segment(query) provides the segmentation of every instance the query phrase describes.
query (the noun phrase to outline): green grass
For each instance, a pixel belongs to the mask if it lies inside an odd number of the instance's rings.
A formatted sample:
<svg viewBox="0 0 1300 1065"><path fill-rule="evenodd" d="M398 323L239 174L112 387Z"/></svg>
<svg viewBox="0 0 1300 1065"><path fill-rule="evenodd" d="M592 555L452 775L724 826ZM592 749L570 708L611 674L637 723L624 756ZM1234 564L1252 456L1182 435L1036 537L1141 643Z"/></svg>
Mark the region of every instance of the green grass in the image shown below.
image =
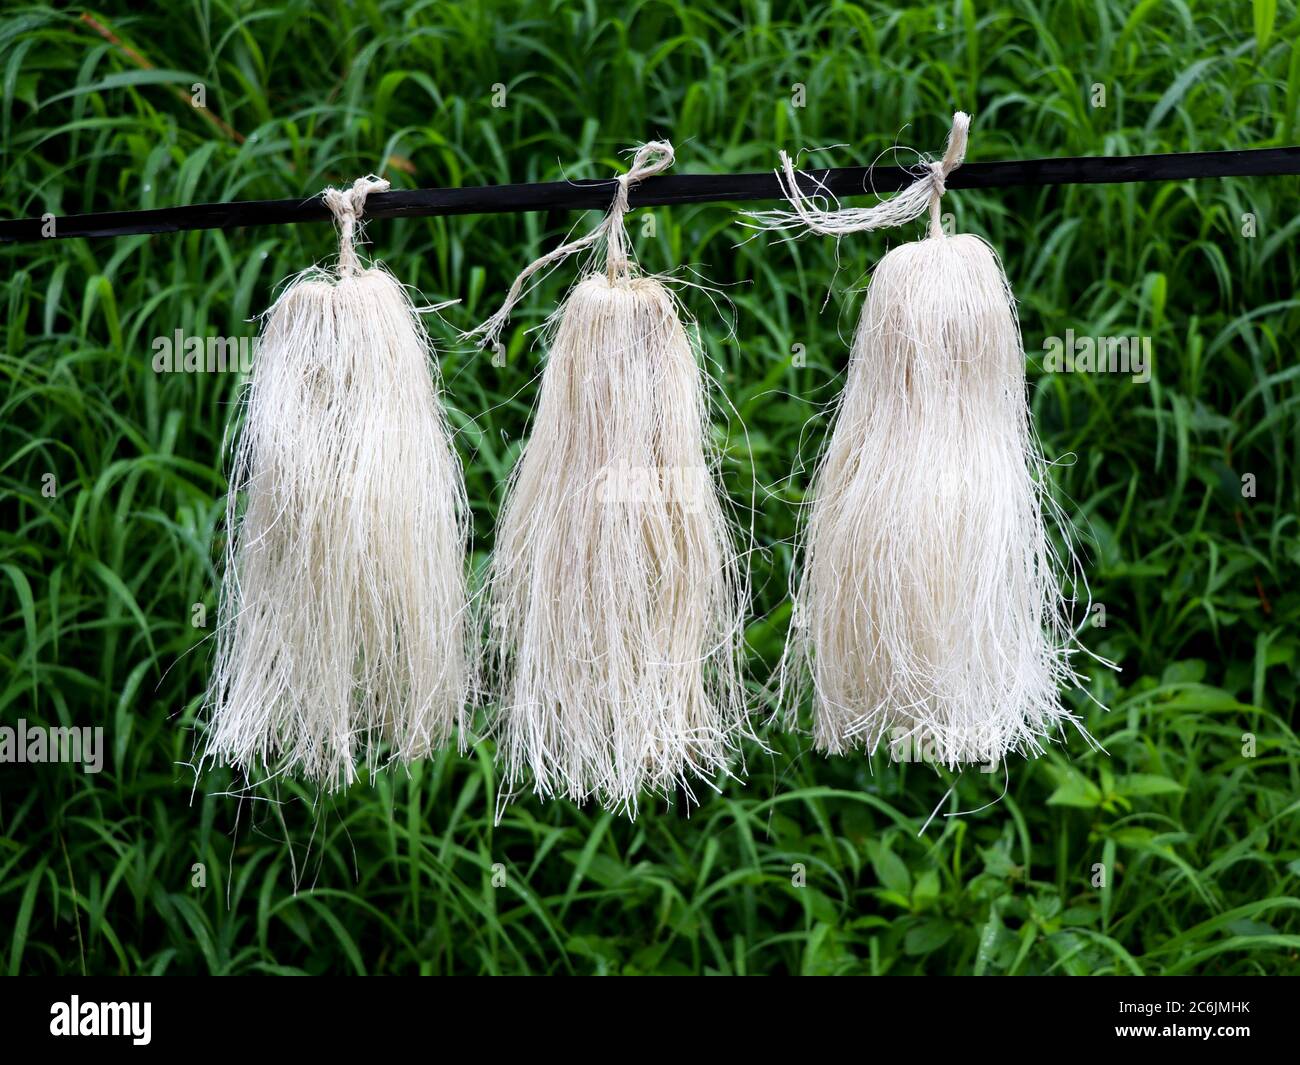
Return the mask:
<svg viewBox="0 0 1300 1065"><path fill-rule="evenodd" d="M1073 743L1036 762L1012 761L1005 799L967 817L928 816L983 807L1002 792L1003 777L945 772L813 754L805 736L765 728L773 753L750 752L748 777L690 812L654 804L636 822L523 796L493 825L498 783L486 744L322 802L290 783L275 803L227 798L222 772L192 784L193 727L211 648L190 621L194 603L215 614L212 544L224 487L219 444L237 382L230 375L154 375L151 338L169 333L249 335L278 282L332 251L328 225L35 244L0 249L0 720L104 726L109 755L99 776L68 766L0 766L0 966L12 972L903 973L1300 973L1300 767L1295 729L1300 641L1298 179L1286 178L952 193L944 207L999 248L1021 305L1037 425L1090 548L1087 573L1108 620L1085 638L1123 670L1094 682L1110 713L1081 709L1106 755ZM956 107L975 112L971 160L1273 146L1300 140L1300 22L1293 4L1016 2L895 7L883 3L689 4L214 2L143 9L117 3L95 13L120 44L53 7L12 8L0 21L0 196L6 217L304 195L381 167L402 188L610 175L628 145L662 134L677 144L679 173L770 169L778 148L843 144L827 163L868 162L894 142L936 151ZM836 257L827 241L745 243L727 204L656 210L656 237L634 239L647 269L697 268L733 301L736 333L699 290L683 291L736 415L718 414L729 490L742 505L757 487L753 677L765 679L783 640L794 514L840 381L862 281L884 250L922 230L846 239ZM577 218L523 215L378 221L368 228L375 252L431 301L463 297L437 332L476 521L476 561L488 550L504 477L521 445L540 359L523 331L546 316L573 273L560 268L513 319L504 368L454 341L452 329L482 320L518 268ZM1042 339L1074 332L1152 336L1154 380L1042 373ZM209 113L188 104L194 82L206 84ZM807 107L790 107L792 84L806 85ZM508 107L490 106L496 82L508 86ZM1106 108L1089 106L1093 84L1106 86Z"/></svg>

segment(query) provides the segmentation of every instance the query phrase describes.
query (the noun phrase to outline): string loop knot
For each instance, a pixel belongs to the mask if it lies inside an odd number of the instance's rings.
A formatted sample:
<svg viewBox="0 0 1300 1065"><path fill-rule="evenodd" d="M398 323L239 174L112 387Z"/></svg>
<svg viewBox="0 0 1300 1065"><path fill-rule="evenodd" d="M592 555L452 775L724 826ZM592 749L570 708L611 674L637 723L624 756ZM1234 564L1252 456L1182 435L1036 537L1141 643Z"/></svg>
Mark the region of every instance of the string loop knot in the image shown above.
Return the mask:
<svg viewBox="0 0 1300 1065"><path fill-rule="evenodd" d="M930 235L936 237L942 235L942 228L940 210L940 201L946 190L946 177L964 161L968 137L970 119L968 115L958 111L955 115L943 158L930 164L930 177L932 185L932 193L929 205L930 211Z"/></svg>
<svg viewBox="0 0 1300 1065"><path fill-rule="evenodd" d="M946 185L945 181L946 175L942 161L935 161L930 164L933 193L935 197L941 197L946 191Z"/></svg>
<svg viewBox="0 0 1300 1065"><path fill-rule="evenodd" d="M563 244L532 262L518 274L500 308L480 326L463 334L464 339L479 338L480 348L495 347L513 309L525 294L527 283L532 276L573 254L605 241L605 273L612 283L631 274L631 265L624 219L629 209L630 189L645 179L663 173L675 163L675 150L667 140L645 142L636 149L630 168L613 179L615 187L611 206L600 224L583 237Z"/></svg>
<svg viewBox="0 0 1300 1065"><path fill-rule="evenodd" d="M835 199L822 182L803 171L797 171L790 155L782 150L777 176L783 194L790 205L790 210L750 212L748 216L756 221L751 228L775 231L799 230L838 237L846 234L899 226L917 218L929 208L931 216L930 235L937 236L943 234L939 218L939 202L946 190L946 178L963 162L967 147L970 116L962 111L954 114L943 158L928 164L916 180L891 199L866 208L836 208L828 210L813 202L823 196ZM806 196L800 186L800 178L813 183L816 191Z"/></svg>
<svg viewBox="0 0 1300 1065"><path fill-rule="evenodd" d="M391 186L387 180L371 175L356 179L350 189L325 188L322 194L322 199L333 215L340 234L338 269L341 276L352 276L360 270L360 262L355 248L357 232L367 198L370 193L388 191Z"/></svg>

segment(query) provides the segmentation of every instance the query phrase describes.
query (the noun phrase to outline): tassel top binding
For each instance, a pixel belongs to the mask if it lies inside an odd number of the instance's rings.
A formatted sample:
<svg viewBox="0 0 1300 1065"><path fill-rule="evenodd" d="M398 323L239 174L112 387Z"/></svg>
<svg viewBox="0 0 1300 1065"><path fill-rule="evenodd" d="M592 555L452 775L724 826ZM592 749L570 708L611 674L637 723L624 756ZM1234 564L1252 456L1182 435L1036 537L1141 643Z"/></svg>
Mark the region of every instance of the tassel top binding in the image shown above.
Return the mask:
<svg viewBox="0 0 1300 1065"><path fill-rule="evenodd" d="M352 276L360 271L360 262L356 250L357 233L367 197L372 192L384 192L389 190L390 184L387 180L371 175L356 180L350 189L325 188L322 193L322 199L333 214L339 230L340 242L338 261L338 272L340 276Z"/></svg>
<svg viewBox="0 0 1300 1065"><path fill-rule="evenodd" d="M636 149L630 170L615 177L616 186L614 198L609 211L597 227L581 238L564 244L534 261L516 277L501 307L480 326L464 334L465 339L478 337L481 348L496 347L500 335L514 308L524 295L527 283L532 276L575 253L605 242L605 272L611 282L628 278L631 271L624 218L629 208L629 192L631 187L645 179L662 173L674 164L675 156L673 146L667 141L650 141Z"/></svg>
<svg viewBox="0 0 1300 1065"><path fill-rule="evenodd" d="M825 185L805 172L797 171L790 155L784 151L779 152L780 166L775 173L792 210L750 212L751 227L762 230L807 232L838 237L848 234L900 226L919 217L929 208L931 221L930 236L942 236L939 210L940 200L946 189L946 178L964 161L971 117L962 111L954 115L943 158L930 163L916 181L893 198L867 208L838 208L838 202ZM805 196L799 185L800 176L817 187L812 196ZM824 197L829 197L836 205L832 210L815 205Z"/></svg>

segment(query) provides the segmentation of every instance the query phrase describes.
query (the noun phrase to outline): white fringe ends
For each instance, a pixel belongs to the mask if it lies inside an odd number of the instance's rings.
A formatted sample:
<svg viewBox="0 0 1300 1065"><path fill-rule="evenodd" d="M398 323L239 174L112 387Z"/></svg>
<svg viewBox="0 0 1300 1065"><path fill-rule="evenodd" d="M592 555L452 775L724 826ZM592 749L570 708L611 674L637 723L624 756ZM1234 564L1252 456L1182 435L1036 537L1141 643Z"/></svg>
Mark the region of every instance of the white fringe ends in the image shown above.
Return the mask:
<svg viewBox="0 0 1300 1065"><path fill-rule="evenodd" d="M402 286L381 268L355 272L341 252L342 277L313 271L293 283L270 310L246 395L243 428L236 447L228 497L228 540L214 670L206 700L210 726L204 759L231 764L248 773L298 774L330 791L352 783L360 762L373 774L386 760L408 763L442 747L462 718L471 678L464 569L468 530L464 485L430 371L428 337ZM351 252L351 227L343 243Z"/></svg>
<svg viewBox="0 0 1300 1065"><path fill-rule="evenodd" d="M492 721L508 793L530 776L537 794L589 800L635 815L642 790L669 796L680 787L692 801L691 777L712 781L737 753L747 713L740 663L746 595L715 475L716 458L707 442L708 410L702 373L669 291L653 277L629 276L624 268L613 280L603 272L586 276L568 296L555 328L530 439L514 471L498 525L489 576L489 644L497 706Z"/></svg>
<svg viewBox="0 0 1300 1065"><path fill-rule="evenodd" d="M1061 587L1082 584L1066 524L1050 496L1046 464L1033 437L1026 403L1023 348L1009 286L995 252L979 237L939 235L889 251L875 269L853 345L844 392L827 448L815 474L791 635L782 668L782 701L812 687L815 746L830 754L856 747L874 751L881 741L929 752L942 764L998 761L1011 750L1036 755L1065 721L1083 728L1061 702L1060 687L1082 683L1071 662L1079 651L1071 620L1076 602ZM1045 529L1045 518L1057 524L1067 552L1059 558Z"/></svg>

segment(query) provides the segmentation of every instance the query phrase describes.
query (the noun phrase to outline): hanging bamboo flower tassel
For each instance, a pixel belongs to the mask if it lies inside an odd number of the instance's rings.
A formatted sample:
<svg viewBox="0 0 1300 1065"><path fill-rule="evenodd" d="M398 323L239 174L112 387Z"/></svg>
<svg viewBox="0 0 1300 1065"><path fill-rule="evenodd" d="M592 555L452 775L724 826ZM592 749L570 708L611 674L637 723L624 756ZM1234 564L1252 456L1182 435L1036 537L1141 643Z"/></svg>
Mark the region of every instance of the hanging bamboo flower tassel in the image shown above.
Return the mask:
<svg viewBox="0 0 1300 1065"><path fill-rule="evenodd" d="M930 210L930 236L891 250L875 268L852 348L844 393L813 482L792 629L782 669L782 697L812 690L815 745L831 754L858 747L874 751L881 740L948 765L995 761L1013 750L1035 755L1064 722L1079 722L1061 703L1060 688L1082 682L1071 662L1079 650L1070 620L1076 603L1061 588L1080 580L1065 522L1049 495L1047 466L1034 437L1026 401L1025 360L1012 294L996 253L979 236L943 234L938 211L947 176L964 157L970 118L956 114L945 155L898 197L869 209L826 211L808 204L785 152L779 174L793 210L757 214L761 228L841 235L903 224ZM1045 526L1056 523L1065 552L1059 556Z"/></svg>
<svg viewBox="0 0 1300 1065"><path fill-rule="evenodd" d="M324 195L341 231L337 272L311 270L293 281L268 313L244 401L243 427L236 445L228 499L228 544L214 669L207 698L211 721L206 758L234 765L249 774L298 774L328 790L352 783L359 762L373 773L385 759L407 764L445 744L467 701L470 673L464 567L468 527L464 486L429 365L429 339L402 286L382 268L362 269L353 243L368 193L388 189L388 182L365 177L346 190L327 189Z"/></svg>
<svg viewBox="0 0 1300 1065"><path fill-rule="evenodd" d="M477 332L492 345L530 277L577 251L604 248L604 267L583 276L558 312L529 441L512 475L497 527L488 585L493 724L508 793L530 776L537 794L600 802L634 815L643 790L669 796L680 787L690 801L692 776L711 780L729 766L743 728L746 704L740 669L745 590L714 470L717 459L708 444L705 378L672 297L659 278L641 275L629 257L624 224L630 186L672 165L672 145L653 141L637 150L631 169L617 180L613 205L598 228L529 265L514 282L503 307Z"/></svg>

